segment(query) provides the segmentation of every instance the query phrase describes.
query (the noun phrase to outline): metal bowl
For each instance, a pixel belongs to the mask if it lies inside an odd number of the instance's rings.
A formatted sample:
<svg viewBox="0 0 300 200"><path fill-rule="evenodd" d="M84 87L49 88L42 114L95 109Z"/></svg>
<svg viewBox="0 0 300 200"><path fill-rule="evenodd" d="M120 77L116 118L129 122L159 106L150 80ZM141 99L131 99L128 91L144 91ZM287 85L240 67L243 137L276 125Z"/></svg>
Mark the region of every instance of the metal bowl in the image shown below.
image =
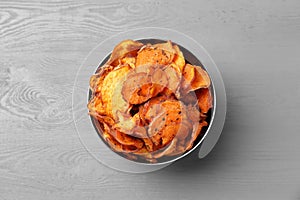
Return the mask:
<svg viewBox="0 0 300 200"><path fill-rule="evenodd" d="M76 128L79 137L83 145L93 157L102 163L116 170L128 172L139 173L153 171L160 169L189 154L196 149L199 148L199 157L202 158L206 156L216 143L221 133L225 119L226 111L226 95L224 85L220 74L217 67L207 52L198 42L182 33L173 30L161 28L142 28L121 33L111 37L101 43L92 50L83 62L77 73L73 90L73 115ZM153 43L169 40L179 45L187 61L192 64L203 66L210 76L212 84L211 89L214 99L210 115L210 120L209 125L202 136L198 138L194 144L193 148L181 155L167 159L160 160L156 163L137 162L123 157L113 151L100 139L98 133L99 129L97 124L93 119L88 116L86 105L90 97L89 84L89 77L108 59L113 47L121 41L126 39L140 40L144 43L148 42Z"/></svg>

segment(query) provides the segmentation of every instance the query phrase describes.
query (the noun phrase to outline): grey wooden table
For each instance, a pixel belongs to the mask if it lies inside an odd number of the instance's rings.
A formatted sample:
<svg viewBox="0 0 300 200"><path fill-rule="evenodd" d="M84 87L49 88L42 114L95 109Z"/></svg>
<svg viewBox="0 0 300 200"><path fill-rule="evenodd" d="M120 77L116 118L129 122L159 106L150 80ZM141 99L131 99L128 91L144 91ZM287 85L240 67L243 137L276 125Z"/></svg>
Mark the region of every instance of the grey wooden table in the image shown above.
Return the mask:
<svg viewBox="0 0 300 200"><path fill-rule="evenodd" d="M0 179L0 200L37 199L167 199L300 199L300 83L299 79L300 75L300 4L299 0L227 1L161 1L73 1L6 1L0 0ZM198 161L194 155L185 158L159 171L146 174L128 174L115 171L100 164L92 158L79 141L72 118L71 99L75 75L82 61L95 45L112 35L128 29L144 27L144 26L167 27L183 32L200 41L209 52L219 67L225 82L228 100L228 113L223 133L217 145L208 157Z"/></svg>

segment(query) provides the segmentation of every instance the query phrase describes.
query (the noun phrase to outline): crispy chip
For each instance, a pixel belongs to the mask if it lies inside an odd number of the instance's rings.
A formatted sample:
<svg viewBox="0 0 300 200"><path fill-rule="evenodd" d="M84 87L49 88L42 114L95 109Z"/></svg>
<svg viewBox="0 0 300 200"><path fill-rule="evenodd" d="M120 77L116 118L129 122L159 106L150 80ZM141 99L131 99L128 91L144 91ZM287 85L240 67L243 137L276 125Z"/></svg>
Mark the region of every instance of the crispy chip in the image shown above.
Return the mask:
<svg viewBox="0 0 300 200"><path fill-rule="evenodd" d="M167 156L174 153L176 151L177 145L177 141L178 141L175 137L168 146L162 151L154 155L154 158L160 158L164 156Z"/></svg>
<svg viewBox="0 0 300 200"><path fill-rule="evenodd" d="M211 107L212 109L213 103L212 96L210 90L207 88L202 88L196 91L196 95L198 99L198 105L202 113L206 113L208 112Z"/></svg>
<svg viewBox="0 0 300 200"><path fill-rule="evenodd" d="M174 45L173 48L174 48L176 53L175 54L173 62L175 63L179 70L180 74L181 74L185 65L185 60L183 54L180 50L178 46L176 45Z"/></svg>
<svg viewBox="0 0 300 200"><path fill-rule="evenodd" d="M166 43L159 44L153 45L153 46L149 44L144 46L138 53L136 62L136 66L138 66L148 64L155 64L166 65L172 62L173 58L174 58L175 52L170 41L169 41Z"/></svg>
<svg viewBox="0 0 300 200"><path fill-rule="evenodd" d="M170 67L166 67L165 69L164 67L164 71L166 75L168 80L167 79L168 83L167 88L173 92L175 95L177 92L177 90L179 86L181 77L178 74L174 68Z"/></svg>
<svg viewBox="0 0 300 200"><path fill-rule="evenodd" d="M110 72L104 79L102 84L101 93L101 97L103 105L105 105L107 114L107 116L112 116L110 117L115 118L116 112L118 110L120 110L124 112L129 108L129 104L124 100L120 92L124 81L125 81L126 76L130 69L130 67L128 66L124 66L122 67L117 69Z"/></svg>
<svg viewBox="0 0 300 200"><path fill-rule="evenodd" d="M131 68L135 68L135 65L136 59L137 58L128 56L121 59L121 65L125 65L128 64Z"/></svg>
<svg viewBox="0 0 300 200"><path fill-rule="evenodd" d="M202 67L198 66L194 66L195 70L195 74L194 78L191 83L191 86L193 90L196 90L200 88L206 88L210 86L210 79L207 73Z"/></svg>
<svg viewBox="0 0 300 200"><path fill-rule="evenodd" d="M124 82L122 92L123 97L128 103L133 104L140 104L155 96L163 90L167 84L167 77L165 72L158 67L153 65L147 65L139 68L143 68L145 72L136 72L135 70L131 71L128 76L126 81Z"/></svg>
<svg viewBox="0 0 300 200"><path fill-rule="evenodd" d="M124 40L117 45L112 52L112 53L109 59L106 64L116 67L120 62L120 60L126 56L128 56L135 57L137 52L143 45L142 43L136 41L130 40Z"/></svg>
<svg viewBox="0 0 300 200"><path fill-rule="evenodd" d="M183 78L182 83L181 87L182 85L182 90L186 91L190 91L192 90L191 86L193 79L194 81L195 75L195 70L194 66L190 65L191 64L186 64L183 70Z"/></svg>
<svg viewBox="0 0 300 200"><path fill-rule="evenodd" d="M193 145L194 142L201 133L202 128L208 125L208 123L206 122L200 122L199 124L195 124L193 125L193 129L192 134L190 138L185 145L186 146L185 151L190 149L194 146Z"/></svg>
<svg viewBox="0 0 300 200"><path fill-rule="evenodd" d="M116 139L119 143L124 144L122 145L134 146L138 149L142 148L143 146L143 142L138 138L133 137L129 135L123 133L119 131L116 131L115 135L114 135Z"/></svg>
<svg viewBox="0 0 300 200"><path fill-rule="evenodd" d="M145 123L149 123L148 134L149 137L157 148L161 148L168 144L175 137L178 132L182 118L181 111L182 113L182 106L178 100L172 99L164 99L167 97L161 97L148 101L150 102L146 103L143 110L141 110Z"/></svg>
<svg viewBox="0 0 300 200"><path fill-rule="evenodd" d="M100 68L99 72L98 72L95 74L91 76L90 81L90 88L93 93L97 93L100 92L104 78L106 77L109 72L113 70L113 67L109 65L105 65L101 67Z"/></svg>
<svg viewBox="0 0 300 200"><path fill-rule="evenodd" d="M205 71L199 66L195 66L188 64L186 64L183 70L183 79L181 85L182 86L181 91L181 95L185 95L190 92L202 88L208 88L210 85L210 79L206 71Z"/></svg>
<svg viewBox="0 0 300 200"><path fill-rule="evenodd" d="M96 95L92 97L88 103L87 108L88 106L89 112L90 115L96 117L97 119L97 116L106 115L106 109L105 105L103 105L101 98L98 97L98 94L96 97Z"/></svg>

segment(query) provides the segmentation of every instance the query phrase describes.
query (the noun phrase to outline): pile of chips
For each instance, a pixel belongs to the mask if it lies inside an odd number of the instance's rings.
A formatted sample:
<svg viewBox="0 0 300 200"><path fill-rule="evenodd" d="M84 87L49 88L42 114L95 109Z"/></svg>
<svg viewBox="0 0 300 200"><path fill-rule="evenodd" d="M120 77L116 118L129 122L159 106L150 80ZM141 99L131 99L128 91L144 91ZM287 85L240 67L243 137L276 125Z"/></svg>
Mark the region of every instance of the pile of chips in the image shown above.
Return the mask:
<svg viewBox="0 0 300 200"><path fill-rule="evenodd" d="M91 76L90 81L91 96L88 103L89 113L93 119L99 123L98 132L107 145L114 151L127 158L132 160L153 163L168 158L181 155L192 148L195 142L203 132L203 127L207 127L209 123L209 119L208 114L213 105L213 99L211 93L211 82L208 74L201 66L197 66L187 63L182 52L178 46L170 41L154 44L144 44L138 41L126 40L118 44L113 50L108 61L102 66L100 66L95 74Z"/></svg>

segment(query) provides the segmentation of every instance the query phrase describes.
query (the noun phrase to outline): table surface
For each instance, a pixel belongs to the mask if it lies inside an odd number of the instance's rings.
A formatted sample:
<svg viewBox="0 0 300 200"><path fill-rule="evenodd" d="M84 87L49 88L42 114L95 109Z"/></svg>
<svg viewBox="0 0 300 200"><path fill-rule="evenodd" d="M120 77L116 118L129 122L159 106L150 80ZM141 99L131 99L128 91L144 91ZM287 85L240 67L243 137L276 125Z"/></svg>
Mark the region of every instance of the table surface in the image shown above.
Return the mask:
<svg viewBox="0 0 300 200"><path fill-rule="evenodd" d="M300 200L300 115L299 111L300 105L300 55L300 4L298 0L228 1L165 1L161 0L149 1L66 1L0 1L0 179L0 200L33 199L125 199L296 199ZM115 171L100 164L83 147L76 132L72 116L71 98L75 75L84 58L97 44L112 35L133 28L146 27L164 27L174 29L193 37L206 48L218 66L224 79L228 101L228 112L223 132L219 141L213 150L206 158L199 160L193 154L159 171L143 174L131 174Z"/></svg>

